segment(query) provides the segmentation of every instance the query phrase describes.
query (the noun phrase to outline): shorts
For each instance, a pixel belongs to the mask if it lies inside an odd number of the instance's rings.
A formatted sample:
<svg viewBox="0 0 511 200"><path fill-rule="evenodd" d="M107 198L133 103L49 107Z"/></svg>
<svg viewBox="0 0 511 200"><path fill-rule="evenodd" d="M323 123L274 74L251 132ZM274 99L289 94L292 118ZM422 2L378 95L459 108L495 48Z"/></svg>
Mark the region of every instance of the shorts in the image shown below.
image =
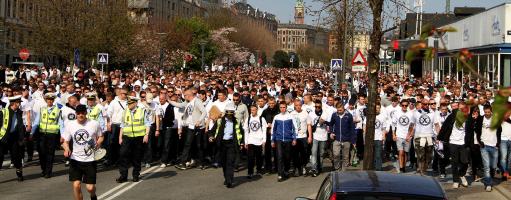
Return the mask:
<svg viewBox="0 0 511 200"><path fill-rule="evenodd" d="M407 143L406 139L398 138L397 139L396 143L398 151L402 151L409 152L411 145L409 140Z"/></svg>
<svg viewBox="0 0 511 200"><path fill-rule="evenodd" d="M91 162L82 162L71 159L70 161L69 174L69 181L73 182L76 181L81 181L82 183L89 184L96 184L96 180L97 166L95 161Z"/></svg>

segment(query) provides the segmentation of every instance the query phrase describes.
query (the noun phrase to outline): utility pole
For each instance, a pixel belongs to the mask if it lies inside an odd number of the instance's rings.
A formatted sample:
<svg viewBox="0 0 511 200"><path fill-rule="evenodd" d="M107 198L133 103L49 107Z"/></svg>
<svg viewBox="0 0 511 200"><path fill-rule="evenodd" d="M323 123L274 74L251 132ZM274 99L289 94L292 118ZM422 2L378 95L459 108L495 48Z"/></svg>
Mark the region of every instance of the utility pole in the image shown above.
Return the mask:
<svg viewBox="0 0 511 200"><path fill-rule="evenodd" d="M347 34L348 30L347 23L348 22L347 18L348 14L347 15L348 9L348 0L344 0L343 3L343 24L344 28L343 41L343 46L342 44L343 50L343 62L342 71L338 73L337 78L341 80L339 81L338 82L342 83L340 84L344 83L346 66L347 66Z"/></svg>

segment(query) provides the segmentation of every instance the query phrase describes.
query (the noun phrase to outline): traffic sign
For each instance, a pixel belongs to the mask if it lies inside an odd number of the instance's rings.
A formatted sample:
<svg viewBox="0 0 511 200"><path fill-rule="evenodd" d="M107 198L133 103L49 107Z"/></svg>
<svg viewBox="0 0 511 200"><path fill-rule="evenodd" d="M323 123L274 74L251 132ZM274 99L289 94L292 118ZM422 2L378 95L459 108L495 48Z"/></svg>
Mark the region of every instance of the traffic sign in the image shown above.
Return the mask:
<svg viewBox="0 0 511 200"><path fill-rule="evenodd" d="M256 60L255 59L255 55L253 54L252 53L249 59L249 61L251 64L255 64Z"/></svg>
<svg viewBox="0 0 511 200"><path fill-rule="evenodd" d="M99 64L108 64L109 60L108 55L108 53L98 53L97 57L98 63Z"/></svg>
<svg viewBox="0 0 511 200"><path fill-rule="evenodd" d="M360 50L358 50L351 62L352 66L352 71L355 72L362 72L366 71L366 68L368 65L367 61Z"/></svg>
<svg viewBox="0 0 511 200"><path fill-rule="evenodd" d="M290 58L290 62L293 63L295 58L295 56L293 53Z"/></svg>
<svg viewBox="0 0 511 200"><path fill-rule="evenodd" d="M24 48L20 50L19 53L20 58L24 61L28 59L30 55L30 51L29 53L28 49Z"/></svg>
<svg viewBox="0 0 511 200"><path fill-rule="evenodd" d="M341 71L343 70L342 63L343 65L343 60L341 59L331 59L331 62L330 67L332 71Z"/></svg>

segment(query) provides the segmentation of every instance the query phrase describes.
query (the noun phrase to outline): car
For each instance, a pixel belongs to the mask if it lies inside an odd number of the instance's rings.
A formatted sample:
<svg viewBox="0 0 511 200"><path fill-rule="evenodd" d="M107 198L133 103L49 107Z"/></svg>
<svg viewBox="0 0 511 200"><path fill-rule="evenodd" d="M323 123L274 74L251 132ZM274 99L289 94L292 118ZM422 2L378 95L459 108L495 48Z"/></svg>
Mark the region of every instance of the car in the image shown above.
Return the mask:
<svg viewBox="0 0 511 200"><path fill-rule="evenodd" d="M446 200L447 196L438 181L431 177L411 175L396 174L377 171L352 171L348 172L333 172L329 173L323 182L316 197L317 200L403 200ZM310 198L299 197L294 200L311 200Z"/></svg>

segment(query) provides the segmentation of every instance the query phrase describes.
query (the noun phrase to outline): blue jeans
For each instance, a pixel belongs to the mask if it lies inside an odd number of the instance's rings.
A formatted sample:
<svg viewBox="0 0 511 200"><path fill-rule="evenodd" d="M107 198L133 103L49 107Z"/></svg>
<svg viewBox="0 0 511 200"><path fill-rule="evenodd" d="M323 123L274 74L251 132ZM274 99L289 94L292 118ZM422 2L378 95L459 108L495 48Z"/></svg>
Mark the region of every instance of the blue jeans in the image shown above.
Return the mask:
<svg viewBox="0 0 511 200"><path fill-rule="evenodd" d="M511 140L502 140L500 144L500 150L501 156L500 163L503 172L508 172L509 174L509 170L511 163Z"/></svg>
<svg viewBox="0 0 511 200"><path fill-rule="evenodd" d="M497 166L498 156L498 152L496 147L486 146L483 148L481 148L481 153L483 162L484 172L484 184L487 186L492 186L492 178L490 172L491 169L495 169Z"/></svg>
<svg viewBox="0 0 511 200"><path fill-rule="evenodd" d="M320 141L313 139L313 143L311 153L312 151L311 166L312 170L316 171L314 172L319 172L322 167L322 155L323 155L326 143L326 141Z"/></svg>
<svg viewBox="0 0 511 200"><path fill-rule="evenodd" d="M380 140L375 140L374 143L374 154L375 164L374 162L375 170L378 171L382 171L382 154L383 142Z"/></svg>

